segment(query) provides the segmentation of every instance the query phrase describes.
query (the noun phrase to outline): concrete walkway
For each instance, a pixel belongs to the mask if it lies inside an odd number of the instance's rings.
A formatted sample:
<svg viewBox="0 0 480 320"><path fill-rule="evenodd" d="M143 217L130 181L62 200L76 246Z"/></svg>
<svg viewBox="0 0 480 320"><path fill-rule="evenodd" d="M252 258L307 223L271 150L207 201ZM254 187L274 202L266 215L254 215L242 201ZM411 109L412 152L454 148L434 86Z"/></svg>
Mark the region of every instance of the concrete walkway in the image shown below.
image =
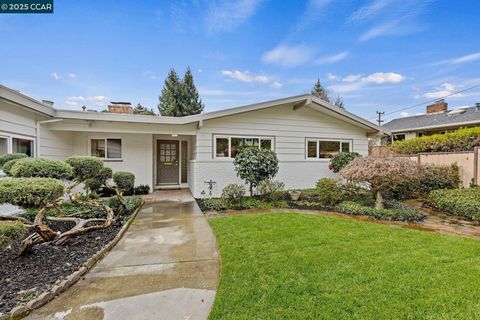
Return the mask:
<svg viewBox="0 0 480 320"><path fill-rule="evenodd" d="M51 302L29 315L26 319L113 319L117 320L128 319L190 319L206 319L212 306L218 282L219 268L219 260L214 236L207 221L188 191L177 191L171 194L177 201L164 201L148 204L143 208L122 239L107 256L90 271L87 276Z"/></svg>

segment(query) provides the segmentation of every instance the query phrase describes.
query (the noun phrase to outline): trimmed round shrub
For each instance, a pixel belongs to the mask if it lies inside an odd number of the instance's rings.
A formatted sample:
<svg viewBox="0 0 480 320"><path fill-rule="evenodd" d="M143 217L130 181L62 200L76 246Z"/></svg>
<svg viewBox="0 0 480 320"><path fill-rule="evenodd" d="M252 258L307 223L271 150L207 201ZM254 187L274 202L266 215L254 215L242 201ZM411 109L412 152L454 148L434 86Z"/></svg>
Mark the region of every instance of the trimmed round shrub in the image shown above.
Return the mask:
<svg viewBox="0 0 480 320"><path fill-rule="evenodd" d="M94 178L99 175L100 172L104 166L103 161L95 157L75 156L67 158L66 162L72 167L73 171L74 178L78 181L82 182L90 178Z"/></svg>
<svg viewBox="0 0 480 320"><path fill-rule="evenodd" d="M21 159L13 159L8 161L3 165L2 170L4 173L10 176L11 174L11 169L16 162L20 160Z"/></svg>
<svg viewBox="0 0 480 320"><path fill-rule="evenodd" d="M234 166L238 177L239 177L250 185L250 195L253 195L253 188L257 186L262 180L272 179L278 172L278 160L276 154L272 150L262 149L255 147L248 147L240 150L237 154L234 160Z"/></svg>
<svg viewBox="0 0 480 320"><path fill-rule="evenodd" d="M15 153L13 154L8 154L0 156L0 168L2 168L5 163L11 160L18 159L26 158L29 156L23 153Z"/></svg>
<svg viewBox="0 0 480 320"><path fill-rule="evenodd" d="M55 160L51 160L36 158L26 158L17 160L13 165L10 171L11 176L19 178L22 177L26 178L31 177L38 177L60 179L67 179L73 177L73 172L71 167L66 163L62 161Z"/></svg>
<svg viewBox="0 0 480 320"><path fill-rule="evenodd" d="M282 190L283 191L285 187L285 186L283 182L269 179L270 180L264 180L259 183L256 190L257 190L258 195L262 196L265 200L272 201L276 201L280 200L283 196Z"/></svg>
<svg viewBox="0 0 480 320"><path fill-rule="evenodd" d="M323 178L318 180L316 184L316 201L327 207L333 207L339 203L344 199L345 193L339 180L331 178Z"/></svg>
<svg viewBox="0 0 480 320"><path fill-rule="evenodd" d="M8 203L27 208L35 208L42 207L49 203L56 200L64 195L64 186L60 181L49 178L13 178L11 179L0 179L0 203Z"/></svg>
<svg viewBox="0 0 480 320"><path fill-rule="evenodd" d="M237 203L241 201L244 198L246 191L244 186L239 184L227 184L223 189L221 194L221 198L228 203Z"/></svg>
<svg viewBox="0 0 480 320"><path fill-rule="evenodd" d="M335 173L339 173L338 172L345 167L354 159L361 156L359 153L355 152L342 152L337 154L330 160L330 164L329 168Z"/></svg>
<svg viewBox="0 0 480 320"><path fill-rule="evenodd" d="M14 242L22 238L27 234L27 230L25 226L21 222L17 221L0 221L0 250L3 250L10 246Z"/></svg>
<svg viewBox="0 0 480 320"><path fill-rule="evenodd" d="M113 179L119 191L123 192L127 192L133 190L134 186L135 179L135 175L131 172L127 172L119 171L120 172L115 172L113 175Z"/></svg>

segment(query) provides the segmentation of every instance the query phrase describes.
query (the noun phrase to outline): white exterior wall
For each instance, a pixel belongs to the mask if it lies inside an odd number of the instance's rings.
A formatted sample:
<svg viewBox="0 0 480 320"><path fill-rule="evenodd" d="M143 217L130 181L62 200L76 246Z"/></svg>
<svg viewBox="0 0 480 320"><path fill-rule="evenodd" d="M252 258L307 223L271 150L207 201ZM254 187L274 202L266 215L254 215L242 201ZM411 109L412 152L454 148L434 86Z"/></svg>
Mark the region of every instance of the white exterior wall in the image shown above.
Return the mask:
<svg viewBox="0 0 480 320"><path fill-rule="evenodd" d="M82 132L73 132L73 155L90 156L90 139L95 138L122 138L122 161L112 160L104 160L105 166L109 167L114 171L128 171L135 174L135 185L148 184L152 190L153 182L153 135L151 134L108 133Z"/></svg>
<svg viewBox="0 0 480 320"><path fill-rule="evenodd" d="M190 183L190 189L195 197L209 196L208 185L204 182L211 179L216 182L212 191L212 196L218 196L225 185L229 183L242 183L234 171L232 159L214 159L213 154L214 135L234 135L270 136L274 138L274 148L279 160L279 171L275 179L285 183L286 189L314 187L317 180L323 177L333 177L337 176L328 169L329 159L306 159L306 138L341 139L350 140L352 144L352 150L366 156L368 152L368 143L367 134L365 130L307 107L294 111L291 105L260 110L216 119L204 121L204 126L198 130L196 142L197 147L196 158L191 163L194 176Z"/></svg>
<svg viewBox="0 0 480 320"><path fill-rule="evenodd" d="M55 160L64 160L73 154L74 147L73 138L73 133L65 131L53 131L44 125L40 124L39 145L39 151L38 156L42 158L50 159Z"/></svg>

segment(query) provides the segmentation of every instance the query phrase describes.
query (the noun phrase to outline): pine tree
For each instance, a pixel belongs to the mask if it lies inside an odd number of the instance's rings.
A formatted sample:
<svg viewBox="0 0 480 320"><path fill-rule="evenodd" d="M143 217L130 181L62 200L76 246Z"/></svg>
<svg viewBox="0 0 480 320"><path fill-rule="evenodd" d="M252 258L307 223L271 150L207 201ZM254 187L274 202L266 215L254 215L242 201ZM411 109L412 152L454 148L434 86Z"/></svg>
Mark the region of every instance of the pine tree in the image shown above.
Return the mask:
<svg viewBox="0 0 480 320"><path fill-rule="evenodd" d="M343 101L340 96L341 95L337 95L337 97L334 104L335 106L345 110L345 105Z"/></svg>
<svg viewBox="0 0 480 320"><path fill-rule="evenodd" d="M160 115L165 116L172 116L176 117L183 116L183 111L182 94L182 84L175 70L172 68L169 72L165 81L159 101L158 108Z"/></svg>
<svg viewBox="0 0 480 320"><path fill-rule="evenodd" d="M185 115L193 115L198 114L202 112L204 108L202 101L199 97L199 94L194 83L193 76L190 68L188 66L183 79L184 95L186 107L185 109L188 114Z"/></svg>
<svg viewBox="0 0 480 320"><path fill-rule="evenodd" d="M330 103L331 101L328 92L321 84L319 79L317 79L317 81L314 86L311 92L311 94L316 96L325 101Z"/></svg>
<svg viewBox="0 0 480 320"><path fill-rule="evenodd" d="M139 102L136 107L133 110L133 114L146 115L156 115L153 109L148 109L145 107L143 107Z"/></svg>

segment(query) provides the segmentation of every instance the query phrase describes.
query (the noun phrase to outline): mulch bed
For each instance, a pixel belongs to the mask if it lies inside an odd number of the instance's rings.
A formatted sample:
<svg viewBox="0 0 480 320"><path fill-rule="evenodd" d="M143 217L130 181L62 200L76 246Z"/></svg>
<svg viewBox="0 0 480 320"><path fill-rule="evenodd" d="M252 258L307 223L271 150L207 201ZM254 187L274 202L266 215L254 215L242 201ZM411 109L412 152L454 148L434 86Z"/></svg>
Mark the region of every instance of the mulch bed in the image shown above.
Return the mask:
<svg viewBox="0 0 480 320"><path fill-rule="evenodd" d="M53 245L46 243L35 246L32 251L18 258L17 254L20 242L14 244L10 250L0 251L0 313L6 313L19 304L33 299L77 270L91 257L107 244L113 240L122 227L122 221L118 220L110 228L93 231L73 238L62 246ZM65 222L50 222L46 223L54 230L66 231L73 227L75 223Z"/></svg>

